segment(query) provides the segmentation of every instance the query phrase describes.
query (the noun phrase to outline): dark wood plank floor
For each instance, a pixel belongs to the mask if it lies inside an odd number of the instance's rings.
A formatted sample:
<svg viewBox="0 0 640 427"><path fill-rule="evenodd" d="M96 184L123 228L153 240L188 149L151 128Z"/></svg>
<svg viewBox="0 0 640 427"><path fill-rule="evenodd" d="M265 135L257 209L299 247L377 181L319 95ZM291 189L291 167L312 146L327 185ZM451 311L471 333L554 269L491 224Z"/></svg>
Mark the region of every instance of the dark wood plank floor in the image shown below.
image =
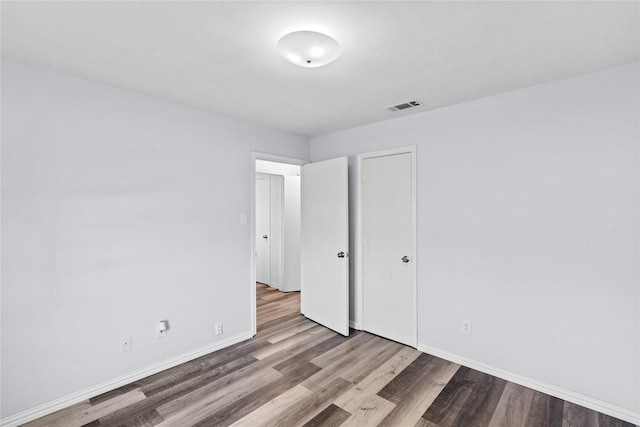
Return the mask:
<svg viewBox="0 0 640 427"><path fill-rule="evenodd" d="M254 338L114 390L28 424L34 426L225 426L412 426L510 427L527 426L632 427L630 424L474 370L438 358L364 332L355 331L348 337L343 337L299 315L299 293L283 293L259 284L257 288L258 332Z"/></svg>

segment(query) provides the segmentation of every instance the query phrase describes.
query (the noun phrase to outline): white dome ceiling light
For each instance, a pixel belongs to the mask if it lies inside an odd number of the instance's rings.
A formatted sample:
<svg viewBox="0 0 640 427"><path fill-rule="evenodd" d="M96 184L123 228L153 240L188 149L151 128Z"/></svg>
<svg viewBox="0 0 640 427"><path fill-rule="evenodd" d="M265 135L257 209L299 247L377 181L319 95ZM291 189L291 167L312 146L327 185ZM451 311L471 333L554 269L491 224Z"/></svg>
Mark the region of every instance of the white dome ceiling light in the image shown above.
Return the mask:
<svg viewBox="0 0 640 427"><path fill-rule="evenodd" d="M297 31L285 35L278 40L277 47L279 52L286 60L296 65L309 68L324 66L334 61L340 55L340 47L336 40L324 34L311 31Z"/></svg>

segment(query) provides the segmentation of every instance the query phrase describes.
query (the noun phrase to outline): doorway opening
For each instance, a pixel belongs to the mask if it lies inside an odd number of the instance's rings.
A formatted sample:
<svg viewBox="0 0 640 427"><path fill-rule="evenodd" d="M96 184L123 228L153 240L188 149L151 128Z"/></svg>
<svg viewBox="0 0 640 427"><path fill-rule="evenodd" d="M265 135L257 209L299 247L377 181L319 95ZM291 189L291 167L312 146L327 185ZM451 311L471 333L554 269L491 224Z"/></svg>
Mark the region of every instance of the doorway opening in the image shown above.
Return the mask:
<svg viewBox="0 0 640 427"><path fill-rule="evenodd" d="M277 292L300 291L300 167L309 162L304 160L254 152L252 156L251 180L252 196L251 216L252 220L251 266L252 271L251 296L253 302L252 327L255 336L257 330L257 314L256 303L258 297L256 287L263 285Z"/></svg>
<svg viewBox="0 0 640 427"><path fill-rule="evenodd" d="M300 166L285 164L260 160L256 160L255 202L255 215L256 233L255 237L256 253L256 281L284 292L300 291Z"/></svg>

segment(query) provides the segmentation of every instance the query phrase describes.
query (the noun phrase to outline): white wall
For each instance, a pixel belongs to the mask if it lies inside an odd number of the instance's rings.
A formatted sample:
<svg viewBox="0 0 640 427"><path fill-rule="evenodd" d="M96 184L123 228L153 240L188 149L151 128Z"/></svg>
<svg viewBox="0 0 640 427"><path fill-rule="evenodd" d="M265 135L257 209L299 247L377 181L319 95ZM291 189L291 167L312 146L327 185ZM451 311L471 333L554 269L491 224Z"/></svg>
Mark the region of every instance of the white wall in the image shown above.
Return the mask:
<svg viewBox="0 0 640 427"><path fill-rule="evenodd" d="M239 213L250 213L251 150L298 158L309 158L307 139L32 67L3 60L2 73L2 418L209 344L251 331L251 226L239 224ZM155 322L168 318L171 328L166 339L155 339ZM120 353L120 338L131 334L133 351ZM214 336L213 323L224 321L224 335Z"/></svg>
<svg viewBox="0 0 640 427"><path fill-rule="evenodd" d="M319 137L311 139L312 162L350 154L353 167L356 153L417 144L419 343L636 411L640 411L639 200L639 66L635 64ZM460 333L461 319L473 321L472 336Z"/></svg>
<svg viewBox="0 0 640 427"><path fill-rule="evenodd" d="M256 172L266 174L272 174L284 176L300 176L300 166L292 164L281 163L258 159L256 159Z"/></svg>
<svg viewBox="0 0 640 427"><path fill-rule="evenodd" d="M283 291L299 291L301 286L301 207L300 176L283 176L284 187L283 210L283 279Z"/></svg>

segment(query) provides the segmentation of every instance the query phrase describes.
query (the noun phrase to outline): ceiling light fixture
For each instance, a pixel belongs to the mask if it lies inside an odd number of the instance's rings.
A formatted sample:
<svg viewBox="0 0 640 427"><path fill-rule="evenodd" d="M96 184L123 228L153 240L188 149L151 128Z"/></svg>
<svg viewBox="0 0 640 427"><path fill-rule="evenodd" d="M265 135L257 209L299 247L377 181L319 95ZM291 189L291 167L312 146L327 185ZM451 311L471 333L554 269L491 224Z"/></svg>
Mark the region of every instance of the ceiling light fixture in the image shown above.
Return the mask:
<svg viewBox="0 0 640 427"><path fill-rule="evenodd" d="M333 62L340 55L340 47L336 40L324 34L311 31L297 31L285 35L278 40L277 47L279 52L286 60L296 65L309 68L319 67Z"/></svg>

